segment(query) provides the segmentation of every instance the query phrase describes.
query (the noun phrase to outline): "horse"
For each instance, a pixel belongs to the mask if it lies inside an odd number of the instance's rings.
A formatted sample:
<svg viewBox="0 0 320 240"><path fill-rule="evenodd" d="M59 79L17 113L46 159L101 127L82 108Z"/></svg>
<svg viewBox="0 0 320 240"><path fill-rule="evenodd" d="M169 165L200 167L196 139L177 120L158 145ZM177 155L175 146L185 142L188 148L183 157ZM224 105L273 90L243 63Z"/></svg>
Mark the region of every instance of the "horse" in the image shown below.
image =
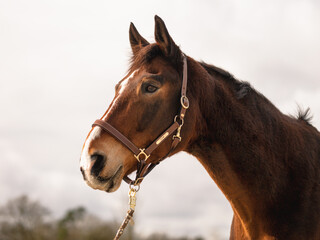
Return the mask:
<svg viewBox="0 0 320 240"><path fill-rule="evenodd" d="M140 35L133 23L130 24L129 37L132 50L132 57L128 73L115 87L115 96L109 107L100 120L111 125L136 146L147 146L173 123L176 115L181 108L181 97L180 92L183 82L184 58L188 67L185 71L188 79L187 97L189 101L182 128L179 123L179 143L171 152L172 132L168 138L162 137L162 142L146 161L155 165L167 155L171 156L183 150L197 158L228 200L234 212L230 233L230 240L299 240L303 239L320 240L320 133L311 124L310 112L301 110L296 117L283 114L264 96L256 90L247 82L238 80L230 73L213 65L197 61L183 53L171 37L163 20L155 15L155 43L150 43ZM137 159L122 142L97 124L93 126L83 146L80 163L80 169L87 184L93 188L108 192L116 191L125 177L137 169Z"/></svg>

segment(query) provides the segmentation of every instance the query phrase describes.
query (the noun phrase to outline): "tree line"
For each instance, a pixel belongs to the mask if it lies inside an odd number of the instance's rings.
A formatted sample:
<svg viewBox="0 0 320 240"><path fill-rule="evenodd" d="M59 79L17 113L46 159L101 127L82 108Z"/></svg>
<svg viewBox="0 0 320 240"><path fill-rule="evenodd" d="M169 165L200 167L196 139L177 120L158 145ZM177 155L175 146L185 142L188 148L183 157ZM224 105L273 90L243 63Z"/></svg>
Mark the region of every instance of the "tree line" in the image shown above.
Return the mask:
<svg viewBox="0 0 320 240"><path fill-rule="evenodd" d="M50 210L39 202L31 199L27 195L23 195L10 200L2 206L0 206L0 240L112 240L120 224L119 222L103 220L87 211L84 207L79 206L66 211L60 219L52 219L50 216ZM134 228L131 224L126 230L122 238L124 240L201 240L205 239L201 237L191 238L185 237L175 238L163 233L154 233L146 237L142 237L134 231Z"/></svg>

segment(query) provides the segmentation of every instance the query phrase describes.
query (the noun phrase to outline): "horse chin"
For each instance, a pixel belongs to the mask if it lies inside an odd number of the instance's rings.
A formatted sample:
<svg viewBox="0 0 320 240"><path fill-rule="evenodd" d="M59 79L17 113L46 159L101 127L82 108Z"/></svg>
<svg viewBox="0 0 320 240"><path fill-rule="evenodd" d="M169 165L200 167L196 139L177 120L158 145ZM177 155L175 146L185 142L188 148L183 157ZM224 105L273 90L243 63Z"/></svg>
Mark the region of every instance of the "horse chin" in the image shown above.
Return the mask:
<svg viewBox="0 0 320 240"><path fill-rule="evenodd" d="M117 178L113 179L112 183L110 184L108 188L105 189L106 192L111 193L116 191L120 186L122 181L122 177L120 176Z"/></svg>
<svg viewBox="0 0 320 240"><path fill-rule="evenodd" d="M96 190L99 190L104 191L109 193L114 192L120 187L123 175L123 168L121 165L116 171L113 176L109 177L105 177L99 176L94 178L92 177L86 180L86 183L92 188Z"/></svg>

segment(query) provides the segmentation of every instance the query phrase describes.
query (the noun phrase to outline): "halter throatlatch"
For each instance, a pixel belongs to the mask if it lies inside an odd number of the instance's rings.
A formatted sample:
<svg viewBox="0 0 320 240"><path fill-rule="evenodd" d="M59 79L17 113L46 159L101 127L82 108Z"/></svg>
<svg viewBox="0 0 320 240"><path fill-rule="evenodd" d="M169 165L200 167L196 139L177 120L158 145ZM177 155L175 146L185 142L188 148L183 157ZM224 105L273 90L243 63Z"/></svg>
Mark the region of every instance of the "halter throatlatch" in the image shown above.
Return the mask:
<svg viewBox="0 0 320 240"><path fill-rule="evenodd" d="M129 202L130 208L127 213L126 217L122 223L114 239L115 240L119 239L123 233L124 229L132 218L135 209L136 199L136 192L140 189L140 185L146 175L151 172L152 169L163 160L169 156L177 146L180 141L182 140L181 135L181 130L184 123L184 119L186 111L189 107L189 101L186 95L187 87L187 60L186 56L182 53L183 61L183 77L181 91L181 96L180 101L181 107L172 124L155 140L146 148L139 148L126 137L110 124L105 121L99 119L94 122L92 126L97 126L101 128L110 134L119 141L130 150L137 161L137 168L135 180L131 180L127 175L122 179L127 182L130 188L129 193ZM172 142L171 147L168 153L164 156L157 160L155 164L147 161L153 151L166 139L174 133L175 133L172 138Z"/></svg>

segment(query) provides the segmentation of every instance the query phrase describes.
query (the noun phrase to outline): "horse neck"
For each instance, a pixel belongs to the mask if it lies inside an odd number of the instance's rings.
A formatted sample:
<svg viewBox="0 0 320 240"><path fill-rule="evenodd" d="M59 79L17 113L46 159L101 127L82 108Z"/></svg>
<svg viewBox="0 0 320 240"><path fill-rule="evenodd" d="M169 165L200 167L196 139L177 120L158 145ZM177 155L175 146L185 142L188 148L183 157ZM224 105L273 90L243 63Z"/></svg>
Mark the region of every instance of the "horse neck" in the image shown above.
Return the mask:
<svg viewBox="0 0 320 240"><path fill-rule="evenodd" d="M256 212L262 203L271 200L281 186L274 186L274 178L277 177L281 178L281 163L275 163L279 168L272 167L273 162L268 160L268 154L263 147L271 143L270 139L274 133L261 119L265 117L267 122L271 122L278 121L280 127L282 115L267 99L257 93L253 90L246 96L242 99L238 99L232 88L228 82L223 80L221 76L213 76L208 74L199 64L193 63L191 68L194 72L190 81L197 84L193 84L197 90L191 94L198 106L199 112L195 120L197 128L197 135L189 146L186 151L198 158L211 177L217 184L231 204L232 207L251 236L260 230L256 223L255 229L248 229L251 227L245 222L259 221L254 218L258 215ZM258 111L262 109L266 109L263 115ZM194 87L190 85L190 90Z"/></svg>

